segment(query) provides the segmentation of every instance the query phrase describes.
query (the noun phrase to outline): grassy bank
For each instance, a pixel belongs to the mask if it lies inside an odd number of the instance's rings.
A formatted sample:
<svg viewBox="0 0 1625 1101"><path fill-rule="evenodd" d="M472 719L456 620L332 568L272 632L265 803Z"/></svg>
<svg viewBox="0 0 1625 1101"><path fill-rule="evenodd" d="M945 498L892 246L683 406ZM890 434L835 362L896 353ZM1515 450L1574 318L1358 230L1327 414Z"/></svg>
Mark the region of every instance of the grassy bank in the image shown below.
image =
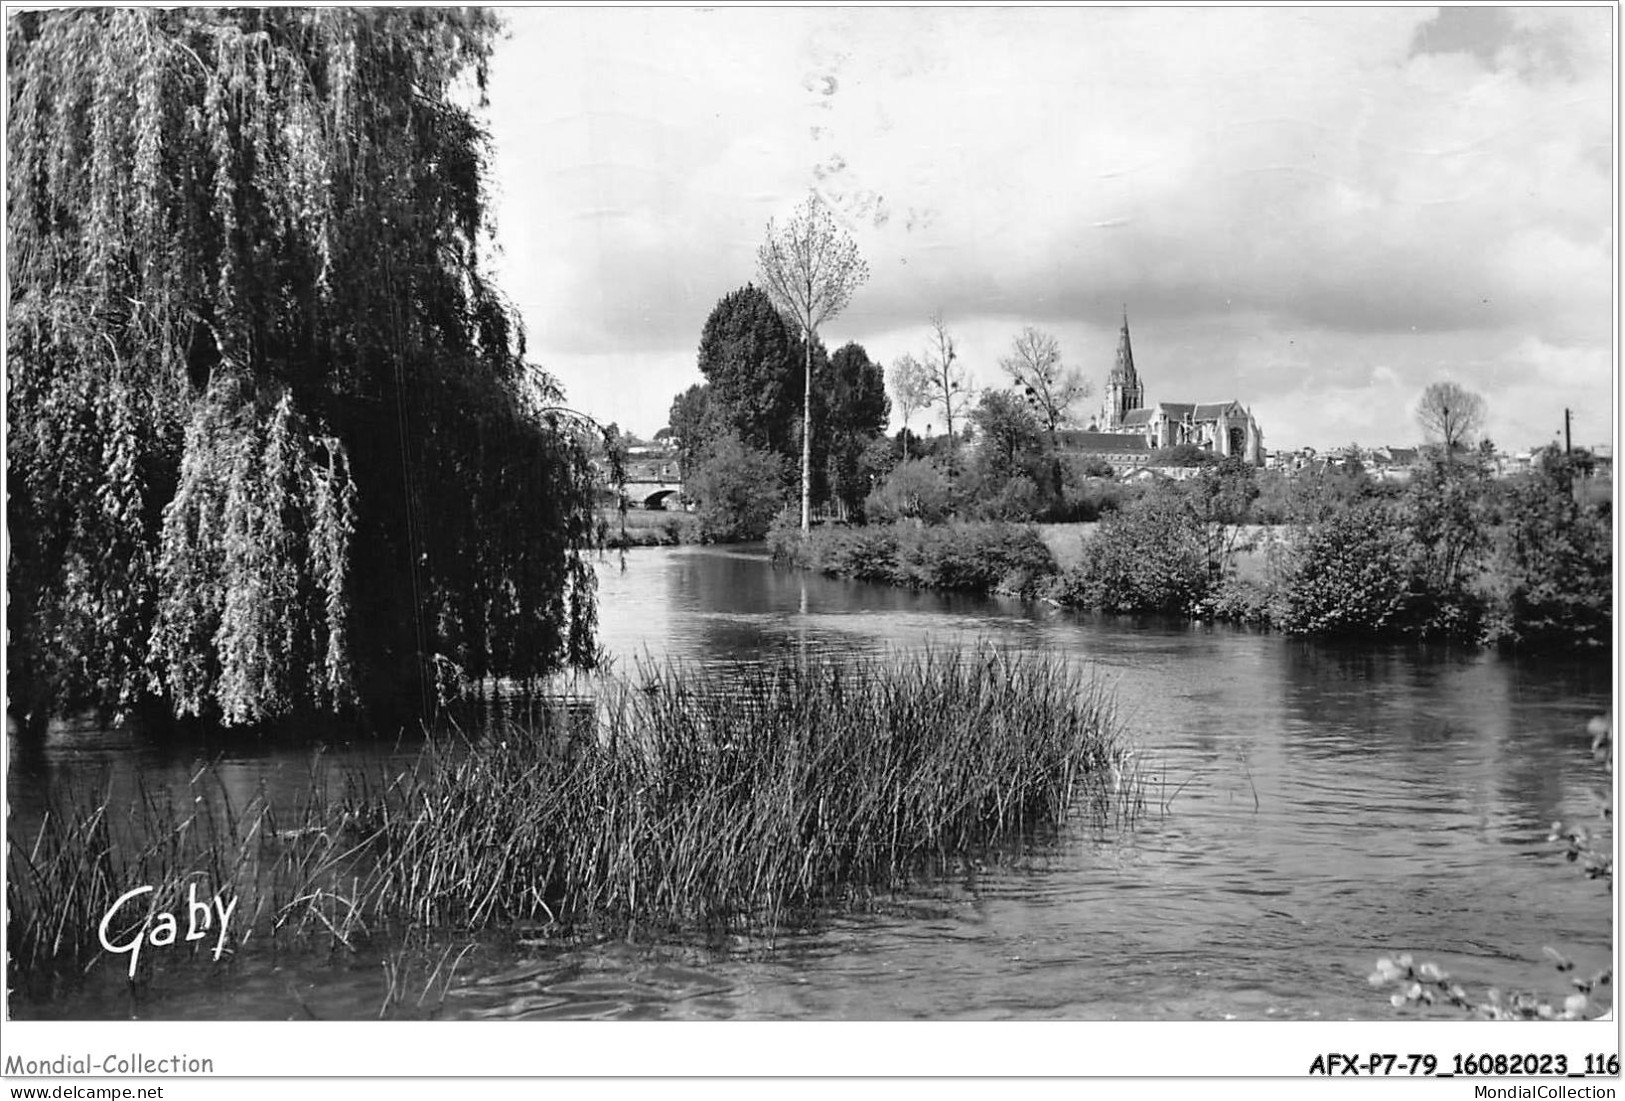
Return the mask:
<svg viewBox="0 0 1625 1101"><path fill-rule="evenodd" d="M643 546L671 546L701 542L699 520L694 514L676 510L656 510L630 509L623 515L614 510L600 510L597 515L598 532L603 546L609 549Z"/></svg>
<svg viewBox="0 0 1625 1101"><path fill-rule="evenodd" d="M1055 559L1033 526L998 522L954 522L938 525L920 525L905 521L864 527L823 527L804 537L798 531L776 532L771 536L775 560L837 577L876 581L910 587L1032 595L1056 570Z"/></svg>
<svg viewBox="0 0 1625 1101"><path fill-rule="evenodd" d="M1078 565L1082 560L1084 543L1092 537L1100 526L1097 521L1067 523L1044 523L1032 525L1050 552L1058 570L1064 571Z"/></svg>
<svg viewBox="0 0 1625 1101"><path fill-rule="evenodd" d="M525 929L661 932L713 928L767 932L806 922L827 907L853 905L992 846L1018 844L1056 829L1081 795L1094 813L1131 820L1139 789L1109 701L1095 682L1055 658L991 651L957 651L883 660L833 657L802 663L788 657L726 684L700 672L649 668L605 686L593 711L563 709L465 741L431 745L408 767L329 776L316 769L298 807L234 806L210 769L200 770L186 792L141 796L131 808L84 788L57 801L36 831L9 839L8 917L14 982L85 969L97 959L96 929L117 898L133 885L156 885L140 905L126 906L111 931L116 944L132 937L159 911L184 912L188 887L237 899L233 942L316 942L342 948L428 929Z"/></svg>

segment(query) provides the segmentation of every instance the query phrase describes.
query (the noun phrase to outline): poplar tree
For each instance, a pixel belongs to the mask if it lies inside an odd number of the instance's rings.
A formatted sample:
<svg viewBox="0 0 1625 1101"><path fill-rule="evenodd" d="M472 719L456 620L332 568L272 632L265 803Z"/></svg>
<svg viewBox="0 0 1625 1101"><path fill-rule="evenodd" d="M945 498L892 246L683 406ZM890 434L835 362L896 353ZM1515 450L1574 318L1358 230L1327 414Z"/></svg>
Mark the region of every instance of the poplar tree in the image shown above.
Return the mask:
<svg viewBox="0 0 1625 1101"><path fill-rule="evenodd" d="M837 226L828 210L814 193L797 210L788 223L778 228L770 219L765 243L758 250L758 271L765 290L784 317L800 331L804 348L804 391L802 437L802 481L801 526L804 534L810 530L812 479L813 354L819 325L843 311L856 289L868 280L868 269L851 238Z"/></svg>
<svg viewBox="0 0 1625 1101"><path fill-rule="evenodd" d="M8 463L10 709L28 726L87 706L122 712L143 707L235 725L409 701L416 707L501 675L529 683L564 664L592 662L591 474L583 438L551 380L525 362L518 321L483 272L485 136L475 116L497 23L484 12L427 8L106 9L17 12L8 20Z"/></svg>

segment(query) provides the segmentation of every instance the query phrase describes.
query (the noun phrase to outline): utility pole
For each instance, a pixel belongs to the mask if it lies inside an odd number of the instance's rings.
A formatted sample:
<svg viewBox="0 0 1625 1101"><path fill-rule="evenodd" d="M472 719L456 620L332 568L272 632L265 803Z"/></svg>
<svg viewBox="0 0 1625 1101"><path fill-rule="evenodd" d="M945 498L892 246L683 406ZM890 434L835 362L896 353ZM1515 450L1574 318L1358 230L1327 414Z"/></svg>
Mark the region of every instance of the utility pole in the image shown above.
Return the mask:
<svg viewBox="0 0 1625 1101"><path fill-rule="evenodd" d="M1565 443L1565 457L1569 456L1572 450L1571 441L1571 410L1565 407L1565 427L1564 431Z"/></svg>

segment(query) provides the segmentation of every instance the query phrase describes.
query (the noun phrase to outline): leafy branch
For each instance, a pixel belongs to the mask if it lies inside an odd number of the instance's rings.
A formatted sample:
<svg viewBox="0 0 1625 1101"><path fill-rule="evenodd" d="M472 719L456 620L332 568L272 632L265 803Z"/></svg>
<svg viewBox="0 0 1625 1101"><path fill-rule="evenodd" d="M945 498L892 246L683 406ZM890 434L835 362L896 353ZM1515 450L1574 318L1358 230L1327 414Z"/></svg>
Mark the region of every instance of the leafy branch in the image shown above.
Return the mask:
<svg viewBox="0 0 1625 1101"><path fill-rule="evenodd" d="M1583 862L1584 870L1588 878L1606 880L1610 886L1613 881L1613 858L1611 847L1598 847L1597 832L1583 824L1555 821L1547 841L1565 843L1564 855L1570 863ZM1592 734L1592 757L1606 766L1611 777L1613 769L1611 722L1607 716L1592 718L1587 731ZM1599 793L1597 797L1601 805L1601 815L1604 820L1611 822L1612 812L1611 796Z"/></svg>

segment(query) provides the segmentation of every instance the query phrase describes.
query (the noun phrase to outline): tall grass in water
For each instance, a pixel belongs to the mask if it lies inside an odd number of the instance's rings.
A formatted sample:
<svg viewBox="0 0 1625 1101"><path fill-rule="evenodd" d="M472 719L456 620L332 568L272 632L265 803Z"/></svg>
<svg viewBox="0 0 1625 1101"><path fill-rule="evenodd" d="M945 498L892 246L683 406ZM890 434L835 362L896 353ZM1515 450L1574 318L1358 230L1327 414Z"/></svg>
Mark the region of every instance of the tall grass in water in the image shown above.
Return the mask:
<svg viewBox="0 0 1625 1101"><path fill-rule="evenodd" d="M330 801L328 780L313 774L310 798L284 823L260 800L236 811L199 776L186 807L154 799L132 838L117 842L107 832L108 802L49 819L35 840L12 839L11 943L25 946L24 964L94 949L95 929L107 904L133 884L161 883L160 898L183 898L187 881L204 870L216 889L246 895L236 933L317 934L347 945L368 934L398 938L414 929L553 926L646 934L709 927L762 932L802 922L826 907L852 904L993 846L1022 843L1058 827L1081 796L1093 814L1132 819L1141 788L1105 692L1089 676L1055 657L985 650L936 652L889 658L784 656L733 677L667 666L604 682L592 723L568 709L485 731L479 738L433 743L407 768L356 769Z"/></svg>
<svg viewBox="0 0 1625 1101"><path fill-rule="evenodd" d="M548 732L513 733L454 760L432 757L384 790L368 793L351 809L357 821L375 823L384 860L378 892L399 912L425 923L556 919L565 924L774 927L827 905L898 885L909 876L987 845L1058 825L1081 791L1093 793L1096 812L1113 813L1131 759L1115 728L1109 703L1099 686L1058 660L990 651L929 653L900 660L845 657L775 661L725 681L712 673L647 668L603 692L596 732L559 750Z"/></svg>

